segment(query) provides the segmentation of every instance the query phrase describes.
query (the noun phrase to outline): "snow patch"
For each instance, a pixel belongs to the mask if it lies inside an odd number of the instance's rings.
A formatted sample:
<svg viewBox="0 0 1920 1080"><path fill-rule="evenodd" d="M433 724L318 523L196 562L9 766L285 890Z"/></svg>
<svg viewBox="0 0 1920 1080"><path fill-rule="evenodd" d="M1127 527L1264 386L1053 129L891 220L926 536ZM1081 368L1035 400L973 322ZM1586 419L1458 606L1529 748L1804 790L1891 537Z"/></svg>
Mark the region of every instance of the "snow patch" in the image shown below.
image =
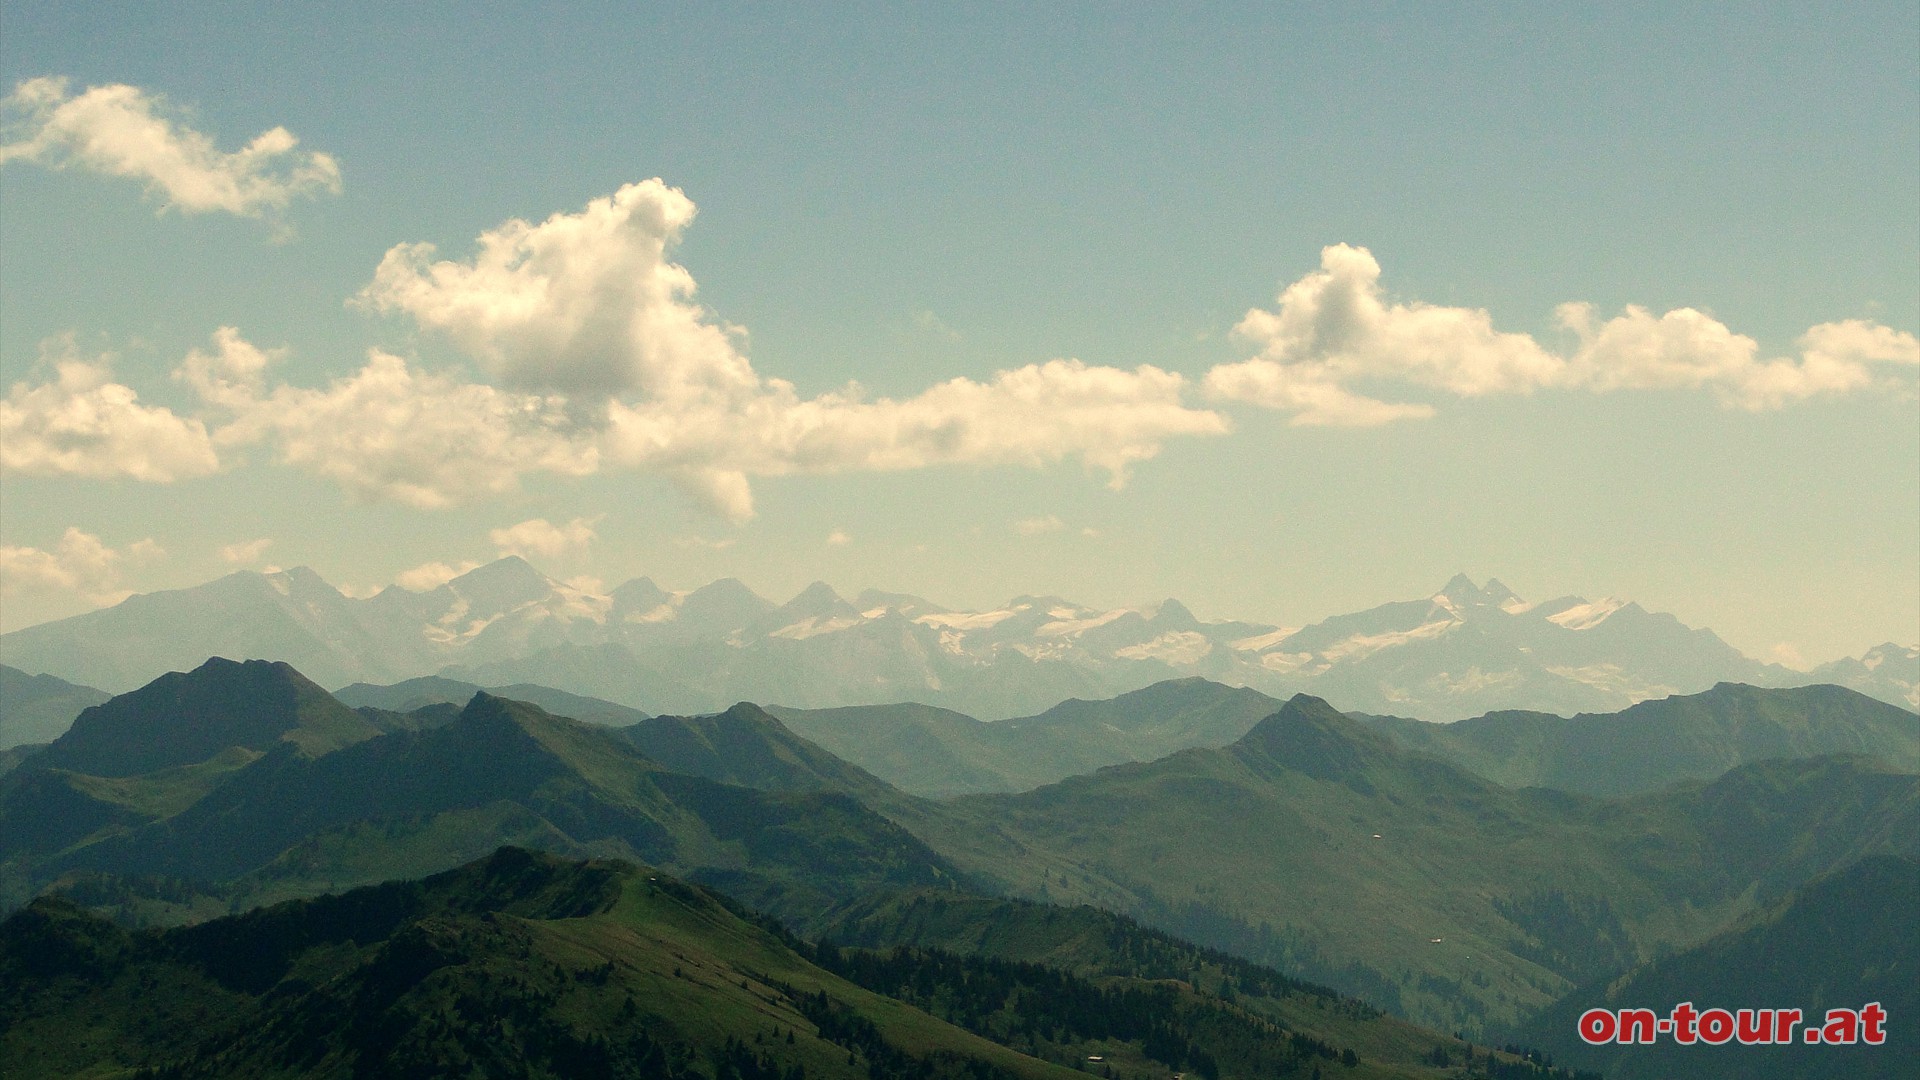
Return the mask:
<svg viewBox="0 0 1920 1080"><path fill-rule="evenodd" d="M1602 600L1579 604L1547 617L1548 620L1570 630L1585 630L1597 625L1626 605L1626 601L1604 597Z"/></svg>
<svg viewBox="0 0 1920 1080"><path fill-rule="evenodd" d="M841 616L822 620L818 617L811 617L770 632L769 637L793 640L801 640L849 628L860 624L863 620L857 617Z"/></svg>
<svg viewBox="0 0 1920 1080"><path fill-rule="evenodd" d="M972 613L949 612L923 615L913 621L931 627L957 630L969 630L988 629L1017 614L1014 610L999 610L990 612Z"/></svg>
<svg viewBox="0 0 1920 1080"><path fill-rule="evenodd" d="M1438 638L1460 624L1457 619L1436 619L1408 631L1383 633L1372 635L1355 635L1334 644L1322 652L1323 658L1330 662L1362 659L1386 649L1406 645L1418 641Z"/></svg>
<svg viewBox="0 0 1920 1080"><path fill-rule="evenodd" d="M1239 639L1228 643L1228 647L1236 651L1261 652L1279 644L1289 637L1301 630L1298 626L1273 630L1268 633Z"/></svg>
<svg viewBox="0 0 1920 1080"><path fill-rule="evenodd" d="M1034 631L1036 636L1073 636L1106 624L1127 614L1132 613L1132 609L1118 609L1086 618L1063 618L1058 611L1048 613L1057 619L1042 625ZM1068 611L1069 615L1076 614Z"/></svg>
<svg viewBox="0 0 1920 1080"><path fill-rule="evenodd" d="M1176 665L1196 663L1211 651L1212 645L1203 635L1192 631L1176 631L1163 634L1149 642L1117 649L1115 655L1122 658L1136 660L1159 660Z"/></svg>

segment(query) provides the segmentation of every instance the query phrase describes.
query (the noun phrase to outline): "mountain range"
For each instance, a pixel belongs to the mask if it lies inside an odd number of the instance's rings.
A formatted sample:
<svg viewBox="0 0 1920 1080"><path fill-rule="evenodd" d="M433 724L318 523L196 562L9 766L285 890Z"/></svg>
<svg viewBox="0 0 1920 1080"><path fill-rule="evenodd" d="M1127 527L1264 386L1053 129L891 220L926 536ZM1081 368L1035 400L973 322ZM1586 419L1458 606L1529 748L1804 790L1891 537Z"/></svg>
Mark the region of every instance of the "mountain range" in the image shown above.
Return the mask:
<svg viewBox="0 0 1920 1080"><path fill-rule="evenodd" d="M750 703L705 716L657 716L620 728L556 717L533 705L477 691L463 707L431 702L407 714L342 704L284 662L213 660L87 710L68 733L0 778L0 891L17 903L55 884L100 876L203 883L144 910L178 918L455 866L504 843L654 864L818 932L840 907L888 890L944 888L1104 907L1259 962L1298 972L1444 1030L1495 1031L1595 976L1699 940L1820 874L1872 853L1920 854L1920 778L1876 757L1818 754L1911 741L1913 716L1847 691L1758 690L1728 686L1662 706L1676 731L1801 732L1769 761L1767 735L1729 772L1614 800L1537 787L1512 788L1397 741L1392 725L1354 719L1305 694L1287 700L1229 742L1106 767L1019 793L926 801L813 743ZM1067 702L1039 730L1186 732L1267 708L1246 690L1179 680L1109 702ZM1632 759L1672 759L1666 746L1598 737L1557 751L1588 756L1590 772L1651 779ZM1651 704L1579 724L1630 732Z"/></svg>
<svg viewBox="0 0 1920 1080"><path fill-rule="evenodd" d="M1279 696L1308 691L1348 710L1450 721L1500 709L1607 713L1648 698L1701 691L1722 680L1772 686L1834 682L1909 708L1920 706L1920 649L1888 644L1806 674L1749 659L1710 632L1628 602L1570 597L1526 604L1496 580L1478 586L1463 574L1432 595L1289 629L1248 622L1203 622L1173 599L1145 609L1095 610L1055 597L1022 596L990 611L954 611L917 597L868 591L848 601L820 582L779 605L728 578L688 592L670 592L641 577L603 593L555 581L517 557L506 557L422 592L392 586L368 598L349 598L309 569L236 573L198 587L133 596L113 607L0 635L0 656L16 668L118 693L216 655L286 660L326 687L438 676L480 686L539 685L652 713L696 714L749 700L807 710L910 701L993 720L1036 714L1068 698L1103 699L1171 678L1198 676ZM0 712L13 713L14 689L0 686Z"/></svg>

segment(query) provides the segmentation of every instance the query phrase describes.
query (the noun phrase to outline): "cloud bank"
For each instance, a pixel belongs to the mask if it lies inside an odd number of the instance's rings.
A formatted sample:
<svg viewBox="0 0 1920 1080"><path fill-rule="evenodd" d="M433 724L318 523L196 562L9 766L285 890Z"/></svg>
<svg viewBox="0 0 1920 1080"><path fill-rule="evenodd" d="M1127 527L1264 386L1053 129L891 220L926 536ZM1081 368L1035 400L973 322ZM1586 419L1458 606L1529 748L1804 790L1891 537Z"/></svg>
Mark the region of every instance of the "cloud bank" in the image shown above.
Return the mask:
<svg viewBox="0 0 1920 1080"><path fill-rule="evenodd" d="M936 465L1045 465L1076 457L1122 484L1130 464L1153 457L1169 437L1226 433L1225 416L1183 402L1184 377L1146 365L1130 371L1062 359L1000 372L985 382L956 378L908 399L867 399L857 385L806 399L788 381L761 376L741 350L742 333L719 322L695 301L695 279L668 256L696 212L693 202L658 179L629 185L575 213L556 214L537 225L515 220L481 234L470 261L435 260L431 244L404 244L389 250L359 300L372 309L401 314L446 337L512 393L551 396L554 422L544 429L585 472L599 466L664 474L712 510L734 521L753 516L751 478L797 473L915 469Z"/></svg>
<svg viewBox="0 0 1920 1080"><path fill-rule="evenodd" d="M754 479L799 474L997 466L1045 467L1076 459L1117 486L1172 438L1225 435L1232 423L1220 410L1192 403L1188 378L1147 364L1128 369L1060 359L941 382L907 398L869 398L856 383L813 397L756 370L744 352L744 336L697 303L695 279L670 254L696 212L686 195L655 178L534 224L513 219L479 235L470 259L442 259L428 243L390 248L355 303L397 316L456 345L490 381L421 367L376 348L358 370L315 388L270 379L283 350L264 350L225 326L173 372L203 403L195 418L146 404L110 376L107 359L59 353L49 382L15 385L0 406L0 465L25 473L169 482L207 474L254 446L281 463L331 479L356 497L434 509L510 494L531 477L578 478L609 471L661 475L717 515L736 522L752 518ZM1754 340L1691 308L1655 315L1637 306L1602 320L1589 304L1562 304L1556 315L1576 346L1556 352L1527 334L1497 330L1488 311L1387 299L1378 262L1364 247L1328 246L1317 269L1282 289L1274 309L1251 309L1235 329L1257 352L1249 359L1213 367L1199 384L1206 399L1275 408L1297 425L1364 427L1433 415L1436 399L1574 391L1706 390L1733 409L1772 410L1814 397L1903 387L1920 361L1915 335L1856 319L1817 325L1800 337L1798 356L1765 358ZM534 552L591 540L591 522L556 526L538 519L501 531L496 547Z"/></svg>
<svg viewBox="0 0 1920 1080"><path fill-rule="evenodd" d="M1732 408L1775 409L1819 395L1852 392L1890 381L1876 364L1899 368L1920 364L1920 342L1914 335L1858 320L1820 324L1800 337L1800 357L1761 359L1758 343L1695 309L1682 308L1657 316L1635 305L1602 322L1587 303L1562 304L1555 314L1579 344L1570 354L1553 353L1527 334L1497 331L1486 310L1387 301L1379 284L1382 269L1368 250L1342 244L1323 249L1320 268L1281 290L1276 310L1251 309L1234 330L1260 351L1247 361L1216 366L1203 383L1214 400L1246 402L1290 413L1297 425L1370 426L1433 415L1430 403L1388 401L1368 395L1401 386L1466 398L1559 389L1606 393L1623 390L1707 389Z"/></svg>
<svg viewBox="0 0 1920 1080"><path fill-rule="evenodd" d="M586 550L598 537L593 525L600 519L576 518L562 525L555 525L543 518L536 518L510 526L491 530L488 537L502 555L537 556L551 558Z"/></svg>
<svg viewBox="0 0 1920 1080"><path fill-rule="evenodd" d="M85 357L76 354L70 337L42 344L42 364L54 368L54 378L38 385L17 382L0 403L0 468L25 475L128 479L164 483L213 473L220 463L204 422L180 417L167 408L141 405L133 388L111 380L111 356Z"/></svg>
<svg viewBox="0 0 1920 1080"><path fill-rule="evenodd" d="M28 160L56 170L74 168L142 181L161 206L192 214L219 211L256 219L281 212L297 197L341 191L339 166L329 154L297 150L298 140L283 127L269 128L236 153L220 152L209 136L163 116L164 101L134 86L116 84L92 87L70 96L66 79L44 77L22 81L0 104L9 141L0 144L0 164Z"/></svg>
<svg viewBox="0 0 1920 1080"><path fill-rule="evenodd" d="M121 573L125 565L147 563L165 556L161 547L151 539L144 539L117 550L106 545L98 536L70 526L51 551L25 546L0 546L0 596L10 597L37 594L73 595L96 607L123 601L131 592L121 587Z"/></svg>

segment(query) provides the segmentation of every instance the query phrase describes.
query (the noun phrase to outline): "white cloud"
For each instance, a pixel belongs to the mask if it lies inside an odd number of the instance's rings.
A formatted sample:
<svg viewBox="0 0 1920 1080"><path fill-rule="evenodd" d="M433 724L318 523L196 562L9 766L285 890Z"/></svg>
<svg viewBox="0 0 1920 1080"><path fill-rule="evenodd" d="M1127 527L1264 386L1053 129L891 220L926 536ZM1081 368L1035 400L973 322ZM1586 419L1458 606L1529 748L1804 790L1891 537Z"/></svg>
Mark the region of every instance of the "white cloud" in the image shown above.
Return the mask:
<svg viewBox="0 0 1920 1080"><path fill-rule="evenodd" d="M249 541L239 542L222 546L217 553L220 559L230 564L239 565L248 565L258 562L266 550L274 541L270 538L260 538Z"/></svg>
<svg viewBox="0 0 1920 1080"><path fill-rule="evenodd" d="M395 577L395 584L401 588L416 592L430 591L478 567L480 563L473 561L465 561L455 565L437 561L432 561L402 572Z"/></svg>
<svg viewBox="0 0 1920 1080"><path fill-rule="evenodd" d="M191 350L173 375L175 380L188 383L206 403L230 410L243 410L256 402L264 392L264 375L268 366L285 357L286 349L263 350L244 339L236 327L226 326L217 329L213 335L216 351L210 354L197 349Z"/></svg>
<svg viewBox="0 0 1920 1080"><path fill-rule="evenodd" d="M1127 371L1062 359L997 373L991 380L953 379L910 399L865 401L858 387L803 400L788 381L761 377L739 349L741 331L717 324L694 300L693 276L667 258L695 211L689 198L652 179L536 225L515 219L483 234L471 262L435 261L432 245L406 244L390 249L360 300L376 309L406 313L422 326L443 333L509 388L551 393L582 444L595 436L609 466L665 474L707 508L736 522L753 516L751 477L806 472L908 469L940 464L1045 465L1076 455L1122 484L1128 465L1154 456L1167 437L1228 431L1224 416L1184 405L1182 376L1146 366Z"/></svg>
<svg viewBox="0 0 1920 1080"><path fill-rule="evenodd" d="M125 599L131 592L121 587L121 573L124 566L150 563L164 557L165 551L150 538L137 541L120 550L110 548L98 536L70 526L52 550L20 546L0 546L0 594L9 597L44 595L75 597L92 606L104 606Z"/></svg>
<svg viewBox="0 0 1920 1080"><path fill-rule="evenodd" d="M852 542L852 536L844 530L836 527L826 536L825 543L830 546L845 546Z"/></svg>
<svg viewBox="0 0 1920 1080"><path fill-rule="evenodd" d="M219 210L246 217L263 217L283 210L295 197L340 190L340 175L336 160L324 153L297 151L298 140L283 127L268 129L237 153L220 152L209 136L162 116L165 101L136 87L118 84L91 87L77 96L69 96L67 79L43 77L22 81L0 105L9 115L9 142L0 145L0 164L16 160L38 162L55 169L78 167L103 174L141 180L165 206L191 213Z"/></svg>
<svg viewBox="0 0 1920 1080"><path fill-rule="evenodd" d="M1012 527L1015 532L1023 536L1031 536L1060 531L1065 528L1065 524L1059 517L1052 515L1024 519L1014 522Z"/></svg>
<svg viewBox="0 0 1920 1080"><path fill-rule="evenodd" d="M59 475L104 478L124 477L147 482L165 483L215 472L220 463L203 422L182 418L167 408L141 405L135 390L111 380L109 357L86 359L73 353L71 338L43 344L43 361L52 365L57 377L41 385L15 384L0 405L0 467L29 475Z"/></svg>
<svg viewBox="0 0 1920 1080"><path fill-rule="evenodd" d="M1772 409L1820 394L1846 393L1883 383L1870 364L1920 364L1920 343L1911 335L1859 320L1818 325L1801 338L1801 357L1761 360L1757 343L1698 311L1680 308L1658 317L1631 306L1613 319L1597 322L1590 304L1571 303L1557 309L1559 320L1580 342L1571 355L1556 355L1525 334L1496 331L1486 310L1387 301L1379 285L1380 266L1366 249L1337 244L1322 250L1321 268L1282 290L1276 310L1253 309L1235 329L1260 349L1251 360L1214 367L1204 384L1215 399L1244 401L1292 413L1293 424L1368 426L1433 415L1429 403L1384 401L1367 395L1397 386L1468 397L1559 388L1604 392L1640 389L1712 389L1729 407Z"/></svg>
<svg viewBox="0 0 1920 1080"><path fill-rule="evenodd" d="M281 385L265 396L250 396L230 381L216 381L216 401L236 415L213 435L223 445L271 441L278 459L334 480L359 497L390 500L421 508L439 508L516 489L524 473L584 476L597 470L599 455L591 434L578 432L559 398L512 393L411 369L402 358L375 350L362 370L318 390Z"/></svg>
<svg viewBox="0 0 1920 1080"><path fill-rule="evenodd" d="M600 518L576 518L565 524L557 526L544 519L536 518L510 526L491 530L488 537L502 555L537 555L551 558L586 549L597 537L593 526Z"/></svg>
<svg viewBox="0 0 1920 1080"><path fill-rule="evenodd" d="M592 200L581 213L556 213L537 226L516 218L482 234L472 262L433 261L433 244L403 244L388 251L360 298L377 309L407 313L423 327L442 332L509 387L602 397L635 391L663 400L751 395L759 381L727 335L692 298L696 284L688 271L666 256L695 215L694 203L679 191L655 179L623 186L613 196Z"/></svg>

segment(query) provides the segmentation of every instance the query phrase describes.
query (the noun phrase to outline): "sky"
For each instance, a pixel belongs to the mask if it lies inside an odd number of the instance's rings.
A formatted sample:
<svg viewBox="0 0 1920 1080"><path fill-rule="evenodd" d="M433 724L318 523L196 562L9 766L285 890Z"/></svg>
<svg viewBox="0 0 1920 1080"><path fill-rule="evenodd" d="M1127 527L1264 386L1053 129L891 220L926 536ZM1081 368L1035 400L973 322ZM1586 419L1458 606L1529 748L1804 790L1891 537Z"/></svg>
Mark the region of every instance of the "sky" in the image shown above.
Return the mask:
<svg viewBox="0 0 1920 1080"><path fill-rule="evenodd" d="M1112 607L1178 597L1200 615L1292 625L1437 590L1454 572L1500 579L1525 598L1621 596L1710 628L1754 657L1804 665L1920 638L1920 22L1912 3L1850 5L1839 17L1796 5L1068 5L562 6L53 4L3 2L0 18L0 630L234 572L307 564L341 588L418 587L510 551L562 579L691 588L728 575L779 601L816 579L980 609L1029 593Z"/></svg>

